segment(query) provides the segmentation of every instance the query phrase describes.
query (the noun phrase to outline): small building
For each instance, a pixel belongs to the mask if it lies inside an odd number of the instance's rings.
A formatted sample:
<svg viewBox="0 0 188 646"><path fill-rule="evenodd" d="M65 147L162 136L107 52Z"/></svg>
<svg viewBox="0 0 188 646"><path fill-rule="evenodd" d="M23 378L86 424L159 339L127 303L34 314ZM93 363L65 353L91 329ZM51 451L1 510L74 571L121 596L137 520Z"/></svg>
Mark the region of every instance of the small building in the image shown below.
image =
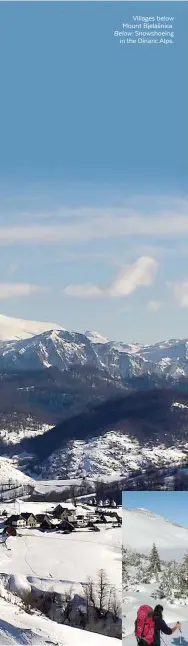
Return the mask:
<svg viewBox="0 0 188 646"><path fill-rule="evenodd" d="M43 531L50 530L54 530L58 527L59 529L59 523L54 519L50 519L47 514L45 514L41 523L40 524L40 529Z"/></svg>
<svg viewBox="0 0 188 646"><path fill-rule="evenodd" d="M76 507L71 503L66 503L64 504L60 504L54 509L53 513L53 517L62 521L65 520L69 521L71 523L75 522L76 518Z"/></svg>
<svg viewBox="0 0 188 646"><path fill-rule="evenodd" d="M42 524L40 523L42 523L44 519L46 514L42 513L38 514L36 514L36 525L38 526Z"/></svg>
<svg viewBox="0 0 188 646"><path fill-rule="evenodd" d="M59 518L61 521L66 520L70 522L70 523L75 522L76 518L76 514L72 511L65 508L60 515Z"/></svg>
<svg viewBox="0 0 188 646"><path fill-rule="evenodd" d="M70 520L71 523L75 518L75 514L76 508L72 503L67 503L63 504L59 504L54 510L53 513L53 517L58 519L63 520L65 520L63 519Z"/></svg>
<svg viewBox="0 0 188 646"><path fill-rule="evenodd" d="M70 533L76 530L75 529L74 525L73 524L66 520L63 520L58 526L58 530L63 531L66 533Z"/></svg>
<svg viewBox="0 0 188 646"><path fill-rule="evenodd" d="M29 527L36 527L37 523L37 520L35 516L31 513L22 513L21 516L26 522L26 526Z"/></svg>
<svg viewBox="0 0 188 646"><path fill-rule="evenodd" d="M59 518L62 513L63 509L63 507L59 504L58 504L53 511L53 515L55 518Z"/></svg>
<svg viewBox="0 0 188 646"><path fill-rule="evenodd" d="M11 515L6 521L6 522L8 526L19 527L26 527L26 520L21 516L23 515Z"/></svg>

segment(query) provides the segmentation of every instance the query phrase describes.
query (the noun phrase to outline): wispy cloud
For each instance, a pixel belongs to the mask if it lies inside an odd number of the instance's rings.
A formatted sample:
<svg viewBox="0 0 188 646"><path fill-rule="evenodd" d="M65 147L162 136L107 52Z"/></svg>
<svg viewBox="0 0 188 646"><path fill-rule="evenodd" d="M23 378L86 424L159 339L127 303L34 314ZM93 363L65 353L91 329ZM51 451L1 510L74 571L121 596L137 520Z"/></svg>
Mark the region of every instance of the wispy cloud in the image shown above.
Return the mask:
<svg viewBox="0 0 188 646"><path fill-rule="evenodd" d="M76 243L83 243L88 241L97 240L112 239L124 236L151 238L154 239L160 236L166 238L182 237L180 236L188 237L188 203L186 200L167 204L165 199L163 204L162 202L156 211L155 205L145 209L143 203L141 208L116 207L111 208L87 207L79 208L64 207L48 213L42 213L38 212L25 214L25 221L23 225L23 215L17 214L13 220L16 225L5 226L1 222L0 231L0 244L34 244L39 243L43 244L66 243L68 241Z"/></svg>
<svg viewBox="0 0 188 646"><path fill-rule="evenodd" d="M24 283L0 283L0 299L4 300L5 299L10 299L14 297L23 296L28 296L34 293L40 292L45 290L47 289L40 286Z"/></svg>
<svg viewBox="0 0 188 646"><path fill-rule="evenodd" d="M119 298L128 296L135 291L138 287L151 285L154 282L158 267L156 260L150 257L141 257L131 265L128 265L119 272L117 274L113 282L107 287L100 287L94 284L70 285L64 288L64 293L68 296L88 298Z"/></svg>

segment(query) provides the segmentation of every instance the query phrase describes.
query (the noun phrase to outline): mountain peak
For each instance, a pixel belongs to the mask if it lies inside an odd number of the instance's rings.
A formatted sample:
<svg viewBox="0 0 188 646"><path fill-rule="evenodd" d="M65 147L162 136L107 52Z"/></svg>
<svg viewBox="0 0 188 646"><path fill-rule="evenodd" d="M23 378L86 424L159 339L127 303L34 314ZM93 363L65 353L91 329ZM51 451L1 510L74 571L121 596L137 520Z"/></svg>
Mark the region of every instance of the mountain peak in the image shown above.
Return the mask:
<svg viewBox="0 0 188 646"><path fill-rule="evenodd" d="M64 328L54 323L43 322L37 321L33 321L16 318L14 318L0 314L0 341L14 341L18 340L27 339L40 334L49 330L64 330Z"/></svg>
<svg viewBox="0 0 188 646"><path fill-rule="evenodd" d="M101 335L96 331L91 331L87 330L85 333L85 335L92 343L97 344L104 344L109 343L109 339Z"/></svg>

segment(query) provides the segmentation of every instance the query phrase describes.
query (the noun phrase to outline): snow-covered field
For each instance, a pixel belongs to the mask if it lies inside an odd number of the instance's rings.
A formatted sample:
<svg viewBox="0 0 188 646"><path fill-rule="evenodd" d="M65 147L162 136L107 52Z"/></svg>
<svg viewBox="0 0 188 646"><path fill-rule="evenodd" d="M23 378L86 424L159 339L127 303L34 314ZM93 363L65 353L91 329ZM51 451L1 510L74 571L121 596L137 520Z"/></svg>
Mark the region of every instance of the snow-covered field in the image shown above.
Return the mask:
<svg viewBox="0 0 188 646"><path fill-rule="evenodd" d="M42 494L46 494L50 492L51 491L62 491L71 487L71 486L80 487L83 481L82 478L71 478L73 479L57 480L37 480L35 483L35 492L41 493ZM93 483L93 480L88 478L87 477L87 481L92 487ZM88 494L88 497L91 497L91 494Z"/></svg>
<svg viewBox="0 0 188 646"><path fill-rule="evenodd" d="M85 529L77 530L72 534L67 535L55 532L42 533L36 529L17 529L18 535L7 539L7 548L4 543L0 543L0 593L0 644L33 644L40 646L47 644L62 646L95 646L96 642L100 646L118 646L119 640L58 624L43 616L39 616L37 611L32 614L27 614L19 605L19 599L15 606L13 593L33 589L45 592L53 590L58 593L64 595L72 589L72 593L84 598L83 585L91 577L95 583L99 570L102 569L106 571L110 585L115 587L117 591L117 598L121 599L121 590L122 586L121 577L121 547L122 543L121 534L121 528L113 528L107 525L100 525L100 532L91 532ZM57 504L43 503L28 503L20 500L15 503L5 505L8 514L27 511L35 513L50 512ZM7 601L6 592L3 587L3 582L8 574L12 598ZM1 513L5 506L2 502L0 506Z"/></svg>
<svg viewBox="0 0 188 646"><path fill-rule="evenodd" d="M182 637L178 630L171 636L164 635L164 643L170 646L188 646L188 594L181 598L170 599L166 597L161 598L158 592L160 577L159 575L159 583L155 578L150 582L142 582L141 577L141 568L143 567L144 555L148 556L151 552L153 542L156 545L160 559L167 561L176 561L178 572L183 558L188 551L188 529L177 525L156 514L144 509L139 509L133 510L123 509L123 545L124 549L141 555L141 565L137 566L128 566L128 573L132 572L131 576L132 578L128 581L126 574L124 575L123 604L123 646L136 646L136 642L134 634L134 624L139 606L143 604L149 605L154 608L157 603L162 603L164 610L164 618L168 625L173 626L179 620L182 624ZM161 567L166 567L169 573L168 565Z"/></svg>
<svg viewBox="0 0 188 646"><path fill-rule="evenodd" d="M20 536L8 538L7 542L8 552L4 546L0 544L0 555L1 571L5 573L25 575L30 582L34 579L36 587L40 589L47 589L53 587L63 592L72 585L81 592L81 585L90 577L96 580L97 572L103 568L107 573L111 583L121 594L121 528L101 529L100 533L94 533L82 530L66 535L55 533L42 533L38 530L28 529L19 529Z"/></svg>

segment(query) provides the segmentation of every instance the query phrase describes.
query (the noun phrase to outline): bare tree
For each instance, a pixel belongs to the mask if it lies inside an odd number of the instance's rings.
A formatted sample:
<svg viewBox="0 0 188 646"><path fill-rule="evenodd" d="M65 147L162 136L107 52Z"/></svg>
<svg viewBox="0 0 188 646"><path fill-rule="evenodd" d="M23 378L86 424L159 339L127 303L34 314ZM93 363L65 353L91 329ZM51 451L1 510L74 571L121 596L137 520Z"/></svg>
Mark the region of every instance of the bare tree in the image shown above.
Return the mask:
<svg viewBox="0 0 188 646"><path fill-rule="evenodd" d="M72 586L68 589L70 590L65 591L65 595L63 601L63 607L64 619L69 621L71 611L72 607L73 593L73 586Z"/></svg>
<svg viewBox="0 0 188 646"><path fill-rule="evenodd" d="M87 580L87 581L86 585L83 586L85 599L86 601L86 605L87 619L89 616L89 612L91 605L94 609L96 604L95 601L95 595L94 584L93 580L89 577Z"/></svg>
<svg viewBox="0 0 188 646"><path fill-rule="evenodd" d="M109 588L108 579L106 573L102 568L98 573L97 591L98 603L98 608L101 615L105 612L107 603L107 599Z"/></svg>
<svg viewBox="0 0 188 646"><path fill-rule="evenodd" d="M110 590L109 598L110 602L110 607L108 608L112 611L113 617L113 619L115 622L119 620L120 616L120 604L117 598L117 593L115 587L112 587Z"/></svg>

